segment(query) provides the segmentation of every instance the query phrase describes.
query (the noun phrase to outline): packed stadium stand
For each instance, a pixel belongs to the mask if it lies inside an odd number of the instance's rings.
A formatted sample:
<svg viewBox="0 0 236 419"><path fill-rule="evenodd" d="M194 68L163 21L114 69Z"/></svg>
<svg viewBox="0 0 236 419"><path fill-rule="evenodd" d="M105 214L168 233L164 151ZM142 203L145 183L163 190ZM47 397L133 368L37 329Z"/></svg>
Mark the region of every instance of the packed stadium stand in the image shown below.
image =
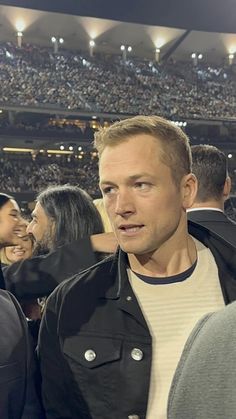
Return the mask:
<svg viewBox="0 0 236 419"><path fill-rule="evenodd" d="M236 73L233 66L214 66L203 63L194 66L191 61L189 63L170 60L164 64L159 64L143 59L130 59L123 62L122 58L111 56L88 57L88 54L65 51L55 54L48 48L28 44L20 48L9 42L0 45L1 97L1 104L33 107L47 105L58 108L82 111L128 114L159 114L168 118L175 116L179 118L233 118L236 113L236 99L234 93L236 89Z"/></svg>
<svg viewBox="0 0 236 419"><path fill-rule="evenodd" d="M188 21L188 26L176 21L176 15L169 18L168 27L151 27L153 17L150 12L141 17L133 13L131 21L125 14L124 22L83 17L93 15L112 20L114 10L108 6L103 10L104 16L99 15L100 11L87 11L88 3L69 10L61 1L55 10L51 5L39 5L46 10L43 15L37 10L22 9L22 15L15 7L0 6L0 81L0 187L2 191L13 193L36 193L50 184L65 183L79 184L94 197L99 196L97 166L97 157L92 145L94 133L101 126L107 125L120 118L138 114L157 114L165 117L180 125L190 137L191 144L205 143L217 145L229 156L229 167L233 182L232 194L235 195L236 159L235 155L236 141L236 64L233 54L224 56L226 40L231 46L228 34L212 34L175 28L184 27L199 30L207 30L204 25L197 27L196 20ZM87 46L92 27L105 28L95 40L93 49ZM12 28L15 24L14 16L24 17L22 31L15 34ZM154 49L154 34L167 39L160 48ZM218 27L210 28L213 23L208 19L209 30L224 30L222 21L217 22ZM59 44L58 27L65 40ZM122 53L119 43L126 38ZM162 13L157 24L164 25ZM52 12L65 12L70 14L47 13L46 8ZM190 52L190 48L195 48L195 59ZM128 53L127 47L132 44L134 48L129 47L132 53ZM56 36L51 44L53 32Z"/></svg>

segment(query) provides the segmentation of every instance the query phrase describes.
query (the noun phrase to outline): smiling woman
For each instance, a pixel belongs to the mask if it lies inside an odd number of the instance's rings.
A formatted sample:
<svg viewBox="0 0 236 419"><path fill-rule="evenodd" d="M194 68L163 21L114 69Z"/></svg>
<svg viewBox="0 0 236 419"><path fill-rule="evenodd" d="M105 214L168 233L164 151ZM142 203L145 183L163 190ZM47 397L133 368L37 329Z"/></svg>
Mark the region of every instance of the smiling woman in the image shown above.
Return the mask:
<svg viewBox="0 0 236 419"><path fill-rule="evenodd" d="M33 241L31 237L27 235L26 234L26 229L28 225L28 221L22 220L21 232L22 238L18 238L18 244L15 246L9 246L4 248L0 250L0 259L2 264L9 265L12 263L20 261L20 260L29 258L32 256L33 246Z"/></svg>
<svg viewBox="0 0 236 419"><path fill-rule="evenodd" d="M14 199L10 195L0 193L0 249L10 244L14 244L17 239L17 235L19 232L19 228L21 219L20 214L20 210L18 205Z"/></svg>

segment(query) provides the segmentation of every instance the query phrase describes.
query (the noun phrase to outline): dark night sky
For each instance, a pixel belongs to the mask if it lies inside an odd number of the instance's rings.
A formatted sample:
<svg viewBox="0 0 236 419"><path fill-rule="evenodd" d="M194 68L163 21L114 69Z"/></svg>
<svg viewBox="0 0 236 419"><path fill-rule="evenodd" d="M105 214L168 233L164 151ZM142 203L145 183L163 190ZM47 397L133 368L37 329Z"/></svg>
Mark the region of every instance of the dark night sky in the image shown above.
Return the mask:
<svg viewBox="0 0 236 419"><path fill-rule="evenodd" d="M34 9L65 13L84 16L94 17L153 25L157 25L205 31L236 33L236 0L56 0L8 0L2 1L0 0L0 4L9 5Z"/></svg>

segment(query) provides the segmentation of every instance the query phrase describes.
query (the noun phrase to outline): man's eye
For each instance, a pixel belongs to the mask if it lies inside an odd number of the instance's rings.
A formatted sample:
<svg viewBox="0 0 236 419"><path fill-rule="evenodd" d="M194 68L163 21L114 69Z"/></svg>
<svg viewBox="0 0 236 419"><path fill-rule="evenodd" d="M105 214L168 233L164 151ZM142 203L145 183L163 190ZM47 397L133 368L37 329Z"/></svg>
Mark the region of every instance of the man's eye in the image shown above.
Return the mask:
<svg viewBox="0 0 236 419"><path fill-rule="evenodd" d="M151 185L146 182L136 182L135 185L136 188L142 190L144 190L150 187L150 186Z"/></svg>
<svg viewBox="0 0 236 419"><path fill-rule="evenodd" d="M103 194L105 195L110 194L114 192L114 187L107 187L103 189Z"/></svg>

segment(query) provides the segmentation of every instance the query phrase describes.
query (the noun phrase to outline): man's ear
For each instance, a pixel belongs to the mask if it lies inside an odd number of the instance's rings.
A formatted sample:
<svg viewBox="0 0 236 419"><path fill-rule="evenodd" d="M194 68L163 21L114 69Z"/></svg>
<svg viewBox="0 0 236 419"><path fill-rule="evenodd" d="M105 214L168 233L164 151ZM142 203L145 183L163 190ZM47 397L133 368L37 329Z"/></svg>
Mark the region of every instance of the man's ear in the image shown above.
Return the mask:
<svg viewBox="0 0 236 419"><path fill-rule="evenodd" d="M228 175L227 178L226 178L223 190L223 197L224 201L229 197L231 189L231 179Z"/></svg>
<svg viewBox="0 0 236 419"><path fill-rule="evenodd" d="M192 173L185 175L182 180L181 183L182 198L183 208L186 209L190 208L193 204L195 200L197 192L198 184L196 176Z"/></svg>

